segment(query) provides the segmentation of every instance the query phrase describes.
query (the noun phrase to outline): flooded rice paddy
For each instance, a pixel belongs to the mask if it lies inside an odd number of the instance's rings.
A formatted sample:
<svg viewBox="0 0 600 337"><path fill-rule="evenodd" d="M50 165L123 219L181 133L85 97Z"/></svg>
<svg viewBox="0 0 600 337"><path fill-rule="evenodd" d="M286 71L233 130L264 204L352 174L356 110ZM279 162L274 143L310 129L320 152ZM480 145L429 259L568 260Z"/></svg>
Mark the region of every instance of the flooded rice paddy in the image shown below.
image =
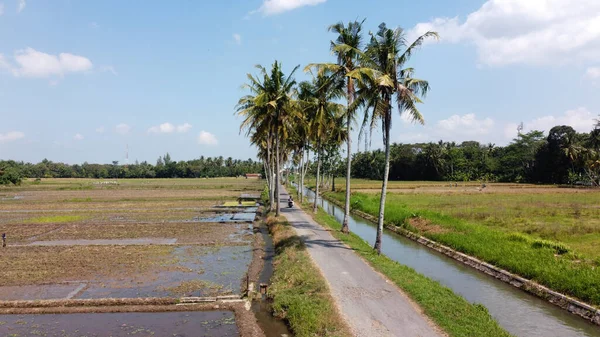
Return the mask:
<svg viewBox="0 0 600 337"><path fill-rule="evenodd" d="M0 232L7 234L7 246L0 256L3 276L0 280L0 301L29 300L58 300L59 306L66 300L99 300L84 303L109 303L105 299L208 297L224 295L240 296L245 286L246 275L253 256L253 224L258 208L256 204L245 203L242 208L235 202L241 193L260 193L263 182L231 179L147 180L121 180L116 184L101 184L92 179L80 180L42 179L40 184L29 181L0 196ZM230 304L224 303L199 309L192 307L183 310L216 310L180 312L166 307L155 308L151 306L123 307L117 311L135 311L122 313L82 313L82 307L40 308L17 312L49 312L48 314L0 315L0 336L238 336L241 329L248 329L249 323L256 325L252 312L245 314L241 303ZM6 312L14 312L9 306Z"/></svg>
<svg viewBox="0 0 600 337"><path fill-rule="evenodd" d="M155 313L106 313L84 314L51 314L29 315L0 315L0 336L22 337L29 336L64 337L80 337L111 336L115 337L128 336L164 336L181 337L214 336L239 336L238 331L233 313L228 311L211 311L209 312L177 312Z"/></svg>
<svg viewBox="0 0 600 337"><path fill-rule="evenodd" d="M0 287L0 299L5 300L75 299L126 298L201 296L210 296L236 294L240 294L242 281L252 257L250 246L224 246L216 247L194 246L173 246L167 265L141 274L127 274L106 278L93 278L85 280L71 280L65 283Z"/></svg>

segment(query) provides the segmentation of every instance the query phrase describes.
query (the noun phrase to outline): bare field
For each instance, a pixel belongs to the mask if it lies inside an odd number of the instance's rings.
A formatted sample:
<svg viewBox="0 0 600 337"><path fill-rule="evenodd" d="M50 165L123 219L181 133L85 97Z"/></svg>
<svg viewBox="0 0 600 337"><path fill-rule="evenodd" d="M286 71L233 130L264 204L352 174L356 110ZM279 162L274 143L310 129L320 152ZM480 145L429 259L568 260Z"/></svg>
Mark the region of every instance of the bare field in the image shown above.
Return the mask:
<svg viewBox="0 0 600 337"><path fill-rule="evenodd" d="M0 188L0 233L6 233L8 246L0 254L3 276L0 280L0 300L68 298L104 298L181 296L190 295L198 296L237 293L252 256L252 223L218 223L201 221L231 210L220 210L213 207L234 200L242 193L260 194L263 184L260 180L232 179L217 179L120 180L116 182L73 179L44 179L40 182L28 181L23 185L15 188Z"/></svg>

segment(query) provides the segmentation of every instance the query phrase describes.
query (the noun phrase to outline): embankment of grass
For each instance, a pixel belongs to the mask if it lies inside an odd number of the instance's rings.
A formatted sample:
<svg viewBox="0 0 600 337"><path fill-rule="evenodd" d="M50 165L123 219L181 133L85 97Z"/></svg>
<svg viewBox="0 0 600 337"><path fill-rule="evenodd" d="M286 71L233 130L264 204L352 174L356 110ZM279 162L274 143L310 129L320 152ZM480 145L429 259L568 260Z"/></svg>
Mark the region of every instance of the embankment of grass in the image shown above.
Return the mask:
<svg viewBox="0 0 600 337"><path fill-rule="evenodd" d="M446 215L430 210L415 210L396 200L386 203L385 218L386 224L405 228L464 253L475 257L546 286L556 291L569 295L596 306L600 305L600 269L597 261L589 260L573 251L567 246L558 242L537 239L524 234L509 233L491 228L484 225ZM352 208L376 216L379 208L379 196L353 193L351 200ZM341 203L344 199L343 193L328 193L327 196Z"/></svg>
<svg viewBox="0 0 600 337"><path fill-rule="evenodd" d="M270 216L267 220L267 225L273 237L275 249L274 273L271 279L271 285L268 291L268 296L273 299L273 307L275 314L286 321L295 336L301 337L306 336L350 336L349 330L335 307L326 282L311 260L304 244L287 222Z"/></svg>
<svg viewBox="0 0 600 337"><path fill-rule="evenodd" d="M400 264L384 255L377 255L370 245L355 234L351 233L347 235L341 233L341 224L334 218L319 208L318 213L312 217L320 224L326 228L332 229L332 235L350 247L358 254L371 264L373 268L384 275L404 291L413 300L421 307L425 314L450 336L512 336L502 328L491 316L483 305L470 303L447 287L418 273L411 268Z"/></svg>

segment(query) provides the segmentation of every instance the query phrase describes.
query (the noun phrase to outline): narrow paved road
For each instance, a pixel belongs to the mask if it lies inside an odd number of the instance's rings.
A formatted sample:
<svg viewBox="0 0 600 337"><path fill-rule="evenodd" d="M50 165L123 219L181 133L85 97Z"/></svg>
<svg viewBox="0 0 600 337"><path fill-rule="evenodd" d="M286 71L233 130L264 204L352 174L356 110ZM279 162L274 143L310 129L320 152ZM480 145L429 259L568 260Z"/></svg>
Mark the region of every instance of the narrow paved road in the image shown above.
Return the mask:
<svg viewBox="0 0 600 337"><path fill-rule="evenodd" d="M281 207L282 213L303 239L311 256L329 283L333 297L353 332L355 336L442 336L438 331L423 315L398 288L388 282L350 249L336 239L301 209L296 206L290 209L286 206L289 196L284 188L281 188Z"/></svg>

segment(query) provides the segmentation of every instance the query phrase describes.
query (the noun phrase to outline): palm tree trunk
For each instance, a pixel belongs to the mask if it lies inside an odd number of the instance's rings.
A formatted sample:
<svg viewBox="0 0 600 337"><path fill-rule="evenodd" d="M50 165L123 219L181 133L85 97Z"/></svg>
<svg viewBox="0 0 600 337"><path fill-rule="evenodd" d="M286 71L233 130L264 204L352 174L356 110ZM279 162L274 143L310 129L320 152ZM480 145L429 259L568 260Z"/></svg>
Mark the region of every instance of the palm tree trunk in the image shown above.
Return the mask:
<svg viewBox="0 0 600 337"><path fill-rule="evenodd" d="M301 151L303 151L302 156L302 164L300 168L300 172L299 187L298 187L300 194L300 203L303 203L304 189L304 167L306 164L307 157L305 160L304 154L304 150Z"/></svg>
<svg viewBox="0 0 600 337"><path fill-rule="evenodd" d="M263 161L263 168L265 173L265 177L267 181L267 185L269 194L270 197L271 186L271 182L269 178L269 169L268 158L264 158Z"/></svg>
<svg viewBox="0 0 600 337"><path fill-rule="evenodd" d="M297 184L297 197L300 201L301 204L302 202L302 196L301 181L302 177L301 176L301 172L304 160L304 151L302 148L302 152L300 160L300 170L297 170L297 175L298 177L296 182Z"/></svg>
<svg viewBox="0 0 600 337"><path fill-rule="evenodd" d="M320 144L318 142L317 147L317 169L316 180L315 195L313 207L313 213L317 214L317 209L319 193L319 186L320 170L321 164L320 151L320 147L319 149Z"/></svg>
<svg viewBox="0 0 600 337"><path fill-rule="evenodd" d="M274 191L275 189L273 177L273 165L274 165L271 144L270 140L267 144L267 149L268 165L269 169L267 173L268 174L269 192L269 211L272 211L274 206ZM270 137L271 139L272 141L272 137Z"/></svg>
<svg viewBox="0 0 600 337"><path fill-rule="evenodd" d="M308 156L309 158L308 147L306 150L306 157L304 157L304 152L302 153L302 157L304 158L304 162L302 165L300 175L300 203L304 203L304 177L306 174L306 168L308 165Z"/></svg>
<svg viewBox="0 0 600 337"><path fill-rule="evenodd" d="M335 175L333 175L332 182L332 192L335 192Z"/></svg>
<svg viewBox="0 0 600 337"><path fill-rule="evenodd" d="M347 122L347 130L348 134L347 143L347 161L346 180L345 203L344 212L344 216L341 229L342 233L349 233L349 229L348 222L350 211L350 197L351 193L350 188L351 166L351 139L350 135L351 119L348 115ZM349 93L348 98L348 105L352 104L351 103L352 97Z"/></svg>
<svg viewBox="0 0 600 337"><path fill-rule="evenodd" d="M389 172L390 150L390 127L391 111L388 110L387 114L385 118L385 136L384 140L385 150L385 164L381 195L378 221L376 239L374 247L378 254L381 254L382 236L384 220L385 204Z"/></svg>
<svg viewBox="0 0 600 337"><path fill-rule="evenodd" d="M275 181L276 193L275 197L276 209L275 207L276 212L276 216L279 217L280 215L280 192L279 188L280 180L280 167L279 146L279 134L277 134L276 137L276 177Z"/></svg>
<svg viewBox="0 0 600 337"><path fill-rule="evenodd" d="M274 156L271 156L271 160L270 167L271 167L270 172L271 187L270 194L270 211L273 211L275 206L275 193L276 189L275 182L275 168L274 170L275 163L273 157Z"/></svg>

